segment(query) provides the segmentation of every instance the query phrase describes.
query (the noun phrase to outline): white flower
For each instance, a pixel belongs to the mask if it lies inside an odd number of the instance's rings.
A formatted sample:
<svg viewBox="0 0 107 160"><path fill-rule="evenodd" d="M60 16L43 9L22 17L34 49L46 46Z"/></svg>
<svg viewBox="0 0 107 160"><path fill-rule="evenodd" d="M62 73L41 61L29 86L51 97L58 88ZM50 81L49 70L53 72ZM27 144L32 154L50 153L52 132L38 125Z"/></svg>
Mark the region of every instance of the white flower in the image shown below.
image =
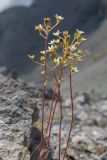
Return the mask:
<svg viewBox="0 0 107 160"><path fill-rule="evenodd" d="M43 50L44 51L40 51L40 53L45 54L45 51Z"/></svg>
<svg viewBox="0 0 107 160"><path fill-rule="evenodd" d="M79 71L77 67L71 67L71 72L74 73Z"/></svg>
<svg viewBox="0 0 107 160"><path fill-rule="evenodd" d="M60 40L58 39L54 40L56 39L54 39L49 42L51 43L47 43L52 45L56 44L59 44L60 42Z"/></svg>
<svg viewBox="0 0 107 160"><path fill-rule="evenodd" d="M84 34L84 32L77 29L77 31L76 29L77 33L82 34Z"/></svg>
<svg viewBox="0 0 107 160"><path fill-rule="evenodd" d="M56 41L55 40L51 40L49 44L53 45L53 43L54 45Z"/></svg>
<svg viewBox="0 0 107 160"><path fill-rule="evenodd" d="M57 65L59 65L59 61L60 63L59 58L54 58L54 63Z"/></svg>
<svg viewBox="0 0 107 160"><path fill-rule="evenodd" d="M56 42L54 43L60 43L60 40L58 39L54 41Z"/></svg>
<svg viewBox="0 0 107 160"><path fill-rule="evenodd" d="M76 53L73 54L75 55L73 56L78 57L78 54Z"/></svg>
<svg viewBox="0 0 107 160"><path fill-rule="evenodd" d="M73 44L70 48L71 52L76 50L75 44L74 46Z"/></svg>
<svg viewBox="0 0 107 160"><path fill-rule="evenodd" d="M83 38L81 39L83 42L87 40L86 38Z"/></svg>
<svg viewBox="0 0 107 160"><path fill-rule="evenodd" d="M37 25L35 28L36 31L37 29L40 33L43 29L43 27L40 23L38 27Z"/></svg>
<svg viewBox="0 0 107 160"><path fill-rule="evenodd" d="M28 57L32 60L34 60L35 56L34 54L28 54Z"/></svg>
<svg viewBox="0 0 107 160"><path fill-rule="evenodd" d="M58 30L57 32L53 33L53 35L58 37L59 36L61 32Z"/></svg>
<svg viewBox="0 0 107 160"><path fill-rule="evenodd" d="M55 16L57 24L58 23L60 23L64 18L63 17L56 14Z"/></svg>
<svg viewBox="0 0 107 160"><path fill-rule="evenodd" d="M48 51L52 51L54 48L54 46L52 45L48 47Z"/></svg>

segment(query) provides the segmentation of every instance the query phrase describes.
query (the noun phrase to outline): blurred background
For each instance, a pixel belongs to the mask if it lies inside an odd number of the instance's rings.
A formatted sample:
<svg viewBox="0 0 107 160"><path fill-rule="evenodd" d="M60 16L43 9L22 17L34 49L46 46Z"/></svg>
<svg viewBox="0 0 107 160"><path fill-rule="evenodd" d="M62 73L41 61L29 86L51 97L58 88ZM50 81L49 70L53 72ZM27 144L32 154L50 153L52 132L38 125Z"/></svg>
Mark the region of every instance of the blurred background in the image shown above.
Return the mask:
<svg viewBox="0 0 107 160"><path fill-rule="evenodd" d="M78 29L84 31L88 40L82 47L85 49L87 49L90 54L88 55L80 66L80 73L73 75L73 80L74 88L75 92L79 91L83 91L87 92L95 90L102 93L107 93L107 32L107 0L52 0L0 0L0 69L2 73L5 67L7 73L15 69L19 77L27 81L32 81L36 83L41 83L39 71L41 69L36 66L30 61L27 55L31 53L35 54L38 60L40 50L43 50L43 45L42 47L43 42L36 31L34 30L35 26L43 22L42 19L45 17L51 17L54 24L54 16L56 13L63 16L64 20L60 26L60 30L68 30L72 34ZM67 81L63 83L64 94L69 87Z"/></svg>

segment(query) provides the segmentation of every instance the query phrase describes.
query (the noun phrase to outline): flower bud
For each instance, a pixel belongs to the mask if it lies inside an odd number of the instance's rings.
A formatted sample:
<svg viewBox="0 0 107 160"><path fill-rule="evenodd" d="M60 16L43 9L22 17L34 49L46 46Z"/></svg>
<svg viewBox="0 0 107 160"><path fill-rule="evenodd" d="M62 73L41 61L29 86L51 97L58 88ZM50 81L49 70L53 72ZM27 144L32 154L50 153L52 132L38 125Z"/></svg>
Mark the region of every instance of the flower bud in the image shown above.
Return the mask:
<svg viewBox="0 0 107 160"><path fill-rule="evenodd" d="M49 18L44 18L44 25L46 26L50 26L50 23L51 19Z"/></svg>
<svg viewBox="0 0 107 160"><path fill-rule="evenodd" d="M65 37L68 35L68 31L64 31L63 34L64 38Z"/></svg>

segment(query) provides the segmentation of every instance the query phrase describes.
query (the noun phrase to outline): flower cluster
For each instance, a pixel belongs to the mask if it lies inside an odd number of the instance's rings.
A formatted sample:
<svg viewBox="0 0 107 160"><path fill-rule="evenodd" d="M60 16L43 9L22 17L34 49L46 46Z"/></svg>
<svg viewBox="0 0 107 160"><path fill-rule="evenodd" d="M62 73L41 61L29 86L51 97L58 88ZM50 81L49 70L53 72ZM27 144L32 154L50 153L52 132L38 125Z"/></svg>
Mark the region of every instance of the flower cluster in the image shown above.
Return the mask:
<svg viewBox="0 0 107 160"><path fill-rule="evenodd" d="M58 16L57 13L55 16L56 20L56 24L52 26L51 21L51 19L47 17L48 18L44 18L44 25L39 24L39 25L35 27L35 31L36 30L40 32L45 32L45 35L48 31L49 32L57 26L64 18L62 16Z"/></svg>
<svg viewBox="0 0 107 160"><path fill-rule="evenodd" d="M56 69L56 67L60 66L61 70L63 70L64 72L65 67L71 66L71 73L79 72L78 71L78 69L77 64L81 62L83 57L85 56L87 52L79 49L80 45L85 41L86 41L86 39L83 31L76 30L75 34L73 39L71 39L71 36L68 31L59 32L61 31L57 30L53 35L55 38L48 43L46 47L47 47L46 50L41 51L40 53L42 54L40 57L40 64L44 65L47 60L47 64L48 63L47 59L50 59L51 63L45 65L52 71ZM40 24L37 26L35 28L45 40L46 38L47 40L49 32L53 30L64 18L62 16L56 15L55 16L56 21L55 25L52 25L51 20L50 18L44 18L44 24L42 25ZM34 59L34 55L29 55L29 58ZM44 75L45 71L44 72L43 68L41 74ZM59 53L60 51L61 55L59 55ZM49 65L50 64L52 65Z"/></svg>

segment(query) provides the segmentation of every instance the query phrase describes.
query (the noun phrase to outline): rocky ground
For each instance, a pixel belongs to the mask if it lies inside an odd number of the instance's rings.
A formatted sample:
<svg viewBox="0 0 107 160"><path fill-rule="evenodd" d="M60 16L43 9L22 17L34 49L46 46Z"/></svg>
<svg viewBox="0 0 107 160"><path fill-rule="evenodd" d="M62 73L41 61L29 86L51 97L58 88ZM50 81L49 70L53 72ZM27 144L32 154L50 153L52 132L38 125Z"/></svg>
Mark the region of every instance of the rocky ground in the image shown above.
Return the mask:
<svg viewBox="0 0 107 160"><path fill-rule="evenodd" d="M33 87L29 85L29 86L25 83L16 81L16 80L11 79L0 74L0 160L9 160L7 159L14 160L22 160L25 154L30 159L29 154L26 154L27 152L27 148L29 141L31 131L32 119L32 114L35 107L36 109L36 99L35 99L37 96L36 89ZM39 114L38 115L38 110L36 110L37 112L35 122L38 118Z"/></svg>
<svg viewBox="0 0 107 160"><path fill-rule="evenodd" d="M94 96L93 98L86 94L80 94L74 98L74 107L75 113L74 117L75 117L74 123L74 127L69 147L67 156L73 160L107 160L107 98L104 99L99 101L95 101ZM67 137L70 124L71 115L70 108L70 103L69 99L65 99L67 100L63 103L63 112L64 114L62 126L62 140L61 145L62 151L63 151L66 145L66 137ZM59 125L57 121L55 121L52 130L53 135L52 136L54 142L58 145L57 143L58 141L57 137L58 133L58 129ZM59 152L58 151L57 149L55 153ZM54 156L56 157L56 153Z"/></svg>
<svg viewBox="0 0 107 160"><path fill-rule="evenodd" d="M33 124L38 121L39 117L39 110L41 110L42 102L42 89L37 90L35 86L31 85L27 85L27 84L18 80L14 80L8 77L6 77L0 74L0 160L29 160L31 155L31 160L34 160L34 157L32 157L35 145L38 145L40 141L40 136L41 134L38 128L34 128ZM71 160L107 160L107 97L101 97L94 93L90 94L83 93L75 95L74 100L74 112L75 110L74 119L74 127L71 138L67 155L68 158L71 158ZM63 110L62 135L62 139L61 143L62 155L66 145L66 140L68 133L71 117L70 101L68 97L62 102ZM53 158L55 159L59 158L57 156L58 150L57 148L58 144L58 140L57 135L58 137L59 119L59 108L57 104L57 109L55 118L52 129L52 133L51 140L55 147L53 151ZM50 104L50 100L53 94L53 90L48 89L45 96L47 109L46 112L46 120L49 115Z"/></svg>

